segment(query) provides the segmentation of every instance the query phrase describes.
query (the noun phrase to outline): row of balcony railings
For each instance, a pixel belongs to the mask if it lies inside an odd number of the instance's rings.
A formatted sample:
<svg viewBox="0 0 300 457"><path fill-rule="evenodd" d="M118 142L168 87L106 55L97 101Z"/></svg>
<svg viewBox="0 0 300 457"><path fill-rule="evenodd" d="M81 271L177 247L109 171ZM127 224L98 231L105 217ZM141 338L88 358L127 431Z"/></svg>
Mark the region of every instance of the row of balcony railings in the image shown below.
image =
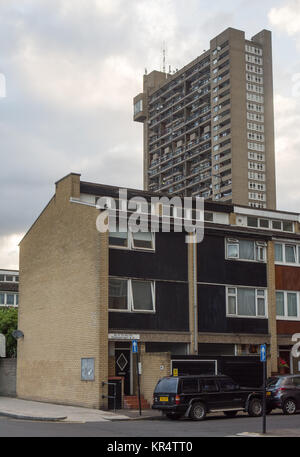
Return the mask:
<svg viewBox="0 0 300 457"><path fill-rule="evenodd" d="M173 141L177 138L184 135L191 133L195 129L205 122L207 122L211 118L210 107L203 112L208 112L210 113L199 118L194 123L193 121L197 116L187 122L185 122L185 126L180 128L172 133L167 136L161 137L157 140L153 140L149 148L149 153L155 153L155 151L159 151L162 147L166 147L167 144ZM157 141L161 141L164 138L164 142L158 145L157 146Z"/></svg>
<svg viewBox="0 0 300 457"><path fill-rule="evenodd" d="M167 93L183 83L185 81L187 82L196 75L197 75L199 79L199 72L203 72L203 68L210 66L211 62L210 56L202 61L194 67L181 75L171 82L163 87L159 91L152 95L149 101L149 106L158 101L167 94ZM215 66L218 64L229 55L229 51L227 50L217 58L217 62L215 62ZM226 60L218 69L219 71L223 69L228 63Z"/></svg>
<svg viewBox="0 0 300 457"><path fill-rule="evenodd" d="M180 159L179 162L195 155L197 155L206 150L211 148L210 142L205 144L199 148L195 151L191 149L201 142L210 140L211 136L210 134L205 134L206 138L204 139L202 137L188 143L188 145L180 148L179 149L169 153L155 160L150 163L150 168L153 168L163 164L163 163L168 162L167 165L168 167L170 159L174 158L184 153L184 157L177 157ZM155 170L149 170L149 174L151 175ZM164 167L159 168L162 170Z"/></svg>
<svg viewBox="0 0 300 457"><path fill-rule="evenodd" d="M175 111L170 110L170 113L169 113L163 118L151 127L153 128L165 122L170 121L165 125L170 125L173 121L171 120L172 116L180 115L184 114L182 113L185 107L187 110L189 107L187 104L184 108L183 105L181 105L177 107ZM211 107L210 104L210 100L202 100L204 101L197 106L200 107L203 105L205 105L202 109L197 112L195 117L199 116L204 113L208 111L210 111ZM189 121L188 117L184 122L189 122ZM175 120L177 119L175 116Z"/></svg>
<svg viewBox="0 0 300 457"><path fill-rule="evenodd" d="M205 75L206 79L193 82L190 89L185 92L181 90L172 94L165 100L159 104L155 108L150 111L149 116L149 124L153 127L157 123L162 121L161 115L167 110L171 107L176 110L182 109L180 104L180 108L175 106L177 102L178 103L182 100L188 99L188 104L201 97L205 96L206 94L211 92L211 88L210 83L213 78L207 78L208 75ZM225 89L230 83L230 80L223 82L223 85L220 85L219 90ZM196 96L194 96L192 100L189 100L189 97L193 95L196 91ZM227 74L226 75L219 77L218 81L222 80ZM172 110L168 110L166 116L167 117ZM210 85L206 88L200 88L208 84ZM155 123L156 118L158 118L157 122ZM171 101L166 104L169 99ZM173 98L178 95L175 99Z"/></svg>
<svg viewBox="0 0 300 457"><path fill-rule="evenodd" d="M173 176L176 174L181 172L177 171L174 171L168 175L164 177L162 181L161 188L162 189L166 187L175 182L181 181L185 179L189 179L193 177L193 179L197 179L197 173L211 167L211 162L209 161L205 161L205 162L200 164L196 167L190 170L188 178L184 174L180 174L176 176ZM192 183L199 181L188 181Z"/></svg>
<svg viewBox="0 0 300 457"><path fill-rule="evenodd" d="M193 120L211 110L210 104L209 103L200 110L195 113L191 114L184 119L184 117L176 118L172 121L167 124L169 126L166 130L162 131L160 136L154 134L149 138L150 142L150 152L155 149L155 143L164 139L170 133L176 137L185 133L189 130L191 130L199 125L209 119L209 118L205 116L200 118L191 126L187 124L193 121ZM217 107L219 111L230 103L230 98L221 102ZM172 140L171 135L167 138L167 142ZM183 126L183 130L179 132L176 130ZM226 96L230 95L229 92Z"/></svg>
<svg viewBox="0 0 300 457"><path fill-rule="evenodd" d="M187 80L194 75L202 71L204 67L210 65L210 58L208 58L197 64L197 66L196 67L191 69L185 73L184 73L168 84L163 87L163 89L160 89L159 92L152 95L149 101L149 104L152 104L159 100L159 99L169 91L173 89L184 81Z"/></svg>
<svg viewBox="0 0 300 457"><path fill-rule="evenodd" d="M179 101L187 99L196 92L198 91L198 97L203 96L209 92L210 92L210 86L204 90L200 88L210 83L210 78L206 78L205 80L199 82L197 86L191 88L191 90L186 93L181 90L170 95L170 97L149 112L149 123L153 122L157 117L161 115L170 107L174 107ZM170 100L168 104L168 100Z"/></svg>

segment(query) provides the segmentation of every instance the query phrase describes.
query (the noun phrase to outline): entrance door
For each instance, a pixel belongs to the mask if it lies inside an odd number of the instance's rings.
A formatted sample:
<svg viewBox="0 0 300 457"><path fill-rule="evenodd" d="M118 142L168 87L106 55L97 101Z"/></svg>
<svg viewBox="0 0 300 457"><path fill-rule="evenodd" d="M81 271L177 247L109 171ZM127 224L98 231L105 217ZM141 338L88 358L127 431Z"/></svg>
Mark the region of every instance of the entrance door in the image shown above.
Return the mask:
<svg viewBox="0 0 300 457"><path fill-rule="evenodd" d="M120 376L124 377L124 394L127 395L131 395L131 391L130 362L130 349L115 349L115 370L116 376Z"/></svg>

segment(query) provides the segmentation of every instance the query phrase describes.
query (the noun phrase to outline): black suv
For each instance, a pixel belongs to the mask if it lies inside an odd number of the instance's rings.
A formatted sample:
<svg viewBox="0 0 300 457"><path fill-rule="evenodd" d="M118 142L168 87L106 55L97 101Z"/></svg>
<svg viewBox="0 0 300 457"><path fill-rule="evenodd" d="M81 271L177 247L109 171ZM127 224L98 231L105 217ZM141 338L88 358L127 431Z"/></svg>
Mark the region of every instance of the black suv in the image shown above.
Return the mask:
<svg viewBox="0 0 300 457"><path fill-rule="evenodd" d="M267 388L267 406L268 410L279 408L283 410L283 413L288 415L295 414L300 408L300 375L284 375L282 376L275 376L268 379Z"/></svg>
<svg viewBox="0 0 300 457"><path fill-rule="evenodd" d="M234 417L238 411L246 411L251 416L256 417L262 415L262 391L249 388L240 388L230 377L218 375L212 376L198 375L194 376L164 377L157 384L154 392L152 409L161 410L169 419L178 419L183 416L199 421L204 419L207 413L221 411L228 417Z"/></svg>

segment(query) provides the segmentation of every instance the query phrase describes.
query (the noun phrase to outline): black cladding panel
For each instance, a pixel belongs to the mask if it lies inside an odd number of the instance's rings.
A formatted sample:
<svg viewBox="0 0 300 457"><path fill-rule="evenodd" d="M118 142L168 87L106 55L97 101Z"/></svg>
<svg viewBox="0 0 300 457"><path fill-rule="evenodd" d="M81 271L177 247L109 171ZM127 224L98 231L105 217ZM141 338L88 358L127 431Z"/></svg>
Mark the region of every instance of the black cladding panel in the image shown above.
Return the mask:
<svg viewBox="0 0 300 457"><path fill-rule="evenodd" d="M198 285L198 322L199 332L232 333L266 334L268 334L268 319L248 318L234 318L226 316L226 290L225 286L220 286Z"/></svg>
<svg viewBox="0 0 300 457"><path fill-rule="evenodd" d="M225 255L225 236L205 234L204 240L198 246L198 257L197 261L198 267L198 281L202 282L233 285L238 285L258 287L267 287L267 268L265 263L230 260L226 260Z"/></svg>
<svg viewBox="0 0 300 457"><path fill-rule="evenodd" d="M174 233L155 233L155 240L156 248L155 252L114 249L109 249L109 276L129 277L152 279L171 280L176 281L187 281L188 274L187 251L187 245L185 242L185 233Z"/></svg>
<svg viewBox="0 0 300 457"><path fill-rule="evenodd" d="M189 331L189 310L188 285L183 283L161 282L156 282L156 311L154 314L146 313L131 313L109 312L109 329L145 330L168 331Z"/></svg>

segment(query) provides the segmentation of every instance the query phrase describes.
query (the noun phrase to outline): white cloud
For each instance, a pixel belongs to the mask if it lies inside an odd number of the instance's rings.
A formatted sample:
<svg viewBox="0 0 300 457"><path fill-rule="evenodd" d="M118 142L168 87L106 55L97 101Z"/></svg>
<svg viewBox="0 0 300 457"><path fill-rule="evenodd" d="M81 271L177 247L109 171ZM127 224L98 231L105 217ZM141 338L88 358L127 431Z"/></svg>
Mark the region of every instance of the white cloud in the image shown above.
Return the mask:
<svg viewBox="0 0 300 457"><path fill-rule="evenodd" d="M24 234L10 234L12 235L0 237L0 250L1 268L6 269L19 269L19 250L18 245L22 238Z"/></svg>
<svg viewBox="0 0 300 457"><path fill-rule="evenodd" d="M287 0L283 6L277 7L272 8L269 13L269 18L271 25L278 28L278 29L287 33L291 36L298 35L300 40L300 0Z"/></svg>
<svg viewBox="0 0 300 457"><path fill-rule="evenodd" d="M300 195L299 180L300 158L299 152L300 150L300 119L299 104L297 99L291 97L287 97L277 94L275 97L275 132L276 142L275 147L276 151L277 179L277 197L279 210L287 210L295 212L300 212Z"/></svg>
<svg viewBox="0 0 300 457"><path fill-rule="evenodd" d="M92 111L97 108L115 110L128 109L131 101L132 94L135 94L138 76L125 55L118 55L102 56L101 59L88 62L59 50L46 50L39 46L38 42L32 39L27 39L22 52L18 60L18 69L26 80L27 85L34 96L51 104L58 105L64 110L84 109Z"/></svg>

